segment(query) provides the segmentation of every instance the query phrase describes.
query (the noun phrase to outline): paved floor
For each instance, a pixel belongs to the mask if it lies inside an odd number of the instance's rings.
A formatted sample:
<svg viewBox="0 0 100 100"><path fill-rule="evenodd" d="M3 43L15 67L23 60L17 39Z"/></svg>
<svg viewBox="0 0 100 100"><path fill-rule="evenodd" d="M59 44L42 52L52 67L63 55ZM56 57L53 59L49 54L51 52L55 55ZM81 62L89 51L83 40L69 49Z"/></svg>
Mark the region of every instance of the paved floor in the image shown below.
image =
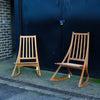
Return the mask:
<svg viewBox="0 0 100 100"><path fill-rule="evenodd" d="M0 84L0 100L100 100L98 99L91 98L93 99L91 99L87 97L83 98L84 97L79 97L66 95L66 99L65 97L61 97L50 95L45 94L40 92L27 90L20 88L7 85L3 84Z"/></svg>
<svg viewBox="0 0 100 100"><path fill-rule="evenodd" d="M29 94L33 93L33 91L36 91L40 93L40 94L43 93L45 99L45 96L50 95L52 96L49 96L55 98L55 100L61 100L65 99L70 100L100 100L100 83L96 82L96 79L91 78L86 86L79 88L77 87L79 79L79 76L74 76L74 75L69 79L57 82L51 81L50 80L50 79L53 74L53 72L41 70L42 76L40 77L37 76L36 71L35 69L27 68L23 68L21 69L22 73L20 76L16 77L11 77L11 74L14 66L13 62L15 62L16 58L14 55L13 58L3 61L0 62L0 83L3 84L7 84L12 87L16 87L20 89L24 89L29 91ZM23 94L22 96L23 99L25 95L27 99L28 93L26 93L27 95L24 94L26 92L22 93L19 92L19 94ZM56 76L65 76L65 74L62 74L60 73ZM15 100L24 100L19 98ZM41 96L40 99L44 100ZM6 100L10 100L12 99L8 99ZM13 96L12 98L14 98ZM2 100L1 98L0 100ZM29 100L31 100L30 98Z"/></svg>
<svg viewBox="0 0 100 100"><path fill-rule="evenodd" d="M51 100L65 100L65 99L53 96L44 94L39 92L34 91L30 91L23 89L19 88L6 85L2 84L0 84L0 100L48 100L46 99Z"/></svg>

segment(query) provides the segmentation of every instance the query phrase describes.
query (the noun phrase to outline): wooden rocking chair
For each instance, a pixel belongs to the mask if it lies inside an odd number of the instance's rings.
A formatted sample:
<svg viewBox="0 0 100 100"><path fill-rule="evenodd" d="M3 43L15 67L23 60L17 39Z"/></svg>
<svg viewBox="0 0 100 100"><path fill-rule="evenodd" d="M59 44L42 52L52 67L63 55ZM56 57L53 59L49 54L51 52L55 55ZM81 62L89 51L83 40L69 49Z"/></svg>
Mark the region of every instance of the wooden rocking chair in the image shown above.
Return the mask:
<svg viewBox="0 0 100 100"><path fill-rule="evenodd" d="M41 75L39 64L37 51L36 36L35 35L33 36L20 36L20 42L18 56L16 61L15 66L14 68L11 76L14 77L18 76L21 72L20 67L24 67L31 66L36 67L36 69L38 76L42 76ZM18 68L18 73L15 75L16 68Z"/></svg>
<svg viewBox="0 0 100 100"><path fill-rule="evenodd" d="M89 32L87 33L74 33L73 31L72 35L72 39L71 42L70 47L66 55L61 63L55 63L55 64L60 66L58 68L52 77L51 80L54 81L58 81L63 80L69 78L70 78L70 77L72 74L70 70L70 68L82 70L81 76L79 82L78 87L83 87L87 83L89 79L88 67L88 63L89 47ZM60 78L59 79L55 78L56 74L57 74L61 67L67 67L67 69L69 73L66 77ZM86 71L87 78L84 83L82 83L83 75L84 75L84 71Z"/></svg>

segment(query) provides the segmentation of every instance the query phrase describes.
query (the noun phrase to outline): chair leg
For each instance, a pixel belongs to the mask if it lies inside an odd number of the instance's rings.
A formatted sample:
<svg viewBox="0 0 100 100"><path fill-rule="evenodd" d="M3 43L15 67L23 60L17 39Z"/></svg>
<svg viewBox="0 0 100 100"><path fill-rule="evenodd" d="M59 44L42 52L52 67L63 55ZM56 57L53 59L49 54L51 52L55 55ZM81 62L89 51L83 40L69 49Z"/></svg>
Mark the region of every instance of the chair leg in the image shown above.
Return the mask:
<svg viewBox="0 0 100 100"><path fill-rule="evenodd" d="M19 66L18 68L18 73L15 75L14 76L17 66L16 64L14 68L11 76L14 77L18 77L16 76L20 75L21 71Z"/></svg>
<svg viewBox="0 0 100 100"><path fill-rule="evenodd" d="M65 77L56 79L55 77L59 70L60 70L61 66L59 66L55 73L53 75L51 79L49 80L53 81L57 81L64 80L70 77L68 76L70 75L71 77L72 74L69 68L67 68L67 69L69 73L70 74L66 76Z"/></svg>
<svg viewBox="0 0 100 100"><path fill-rule="evenodd" d="M41 76L41 74L40 69L39 64L36 68L37 75L40 76Z"/></svg>
<svg viewBox="0 0 100 100"><path fill-rule="evenodd" d="M83 67L81 75L80 80L78 86L78 87L82 87L86 85L89 79L89 77L88 68L86 66L86 69L84 68ZM87 78L83 84L82 81L84 73L85 69L86 70Z"/></svg>

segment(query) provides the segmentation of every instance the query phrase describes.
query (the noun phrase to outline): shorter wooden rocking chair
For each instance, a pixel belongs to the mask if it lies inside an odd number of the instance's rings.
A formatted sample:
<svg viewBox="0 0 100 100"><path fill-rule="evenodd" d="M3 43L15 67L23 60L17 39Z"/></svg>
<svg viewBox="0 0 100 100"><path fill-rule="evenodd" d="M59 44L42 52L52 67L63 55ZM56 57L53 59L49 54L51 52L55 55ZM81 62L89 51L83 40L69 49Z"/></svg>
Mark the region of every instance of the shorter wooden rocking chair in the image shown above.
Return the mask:
<svg viewBox="0 0 100 100"><path fill-rule="evenodd" d="M21 72L20 67L26 67L30 66L31 68L31 66L36 67L36 69L38 76L42 76L41 75L39 64L37 51L36 36L35 35L33 36L20 36L20 42L18 56L16 61L15 66L14 68L11 76L14 77L18 76ZM15 75L16 68L18 68L18 73Z"/></svg>
<svg viewBox="0 0 100 100"><path fill-rule="evenodd" d="M83 87L87 83L89 79L88 67L88 63L89 47L89 32L87 33L74 33L73 31L72 35L72 39L71 42L70 47L66 55L61 63L55 63L55 64L60 66L58 68L52 77L51 80L54 81L58 81L63 80L69 78L70 78L70 77L72 74L70 70L70 68L82 70L81 76L79 82L78 87ZM60 78L56 79L58 78L55 78L56 75L61 68L62 67L67 67L67 69L69 73L66 77ZM84 75L84 71L86 71L87 78L84 83L82 83L83 75Z"/></svg>

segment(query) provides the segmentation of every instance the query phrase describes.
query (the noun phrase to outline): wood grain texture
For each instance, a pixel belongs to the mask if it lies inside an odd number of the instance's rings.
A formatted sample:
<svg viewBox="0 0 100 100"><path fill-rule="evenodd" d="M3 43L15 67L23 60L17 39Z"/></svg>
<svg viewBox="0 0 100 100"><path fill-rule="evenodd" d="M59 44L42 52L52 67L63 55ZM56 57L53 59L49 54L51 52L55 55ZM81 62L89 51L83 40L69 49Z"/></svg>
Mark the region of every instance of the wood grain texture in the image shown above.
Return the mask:
<svg viewBox="0 0 100 100"><path fill-rule="evenodd" d="M38 56L37 49L36 36L35 35L33 36L20 36L20 42L18 56L16 61L15 66L14 68L11 76L14 77L18 76L18 74L19 76L21 72L20 67L27 67L25 66L29 67L27 66L31 67L29 66L35 67L39 70L36 70L38 75L38 76L42 76L41 75L39 64ZM15 75L16 68L18 68L18 73ZM21 60L29 60L25 62L26 61L22 62ZM33 45L35 47L33 50ZM32 55L31 53L32 50ZM21 54L22 52L22 56ZM25 55L26 53L26 57ZM33 61L30 61L31 60Z"/></svg>
<svg viewBox="0 0 100 100"><path fill-rule="evenodd" d="M51 81L58 81L63 80L69 78L68 75L65 77L56 79L55 77L57 73L58 73L61 68L62 67L66 67L68 71L70 76L72 75L71 70L70 72L70 68L77 69L81 70L82 71L79 82L78 87L83 87L88 82L89 78L88 68L88 64L89 48L89 32L87 33L77 33L73 32L72 35L71 43L68 51L66 55L61 63L56 63L54 64L59 65L58 69L56 71L53 75L51 79ZM86 71L87 79L86 78L85 82L82 83L83 76L85 71ZM72 63L69 61L83 62L83 64L80 64Z"/></svg>

